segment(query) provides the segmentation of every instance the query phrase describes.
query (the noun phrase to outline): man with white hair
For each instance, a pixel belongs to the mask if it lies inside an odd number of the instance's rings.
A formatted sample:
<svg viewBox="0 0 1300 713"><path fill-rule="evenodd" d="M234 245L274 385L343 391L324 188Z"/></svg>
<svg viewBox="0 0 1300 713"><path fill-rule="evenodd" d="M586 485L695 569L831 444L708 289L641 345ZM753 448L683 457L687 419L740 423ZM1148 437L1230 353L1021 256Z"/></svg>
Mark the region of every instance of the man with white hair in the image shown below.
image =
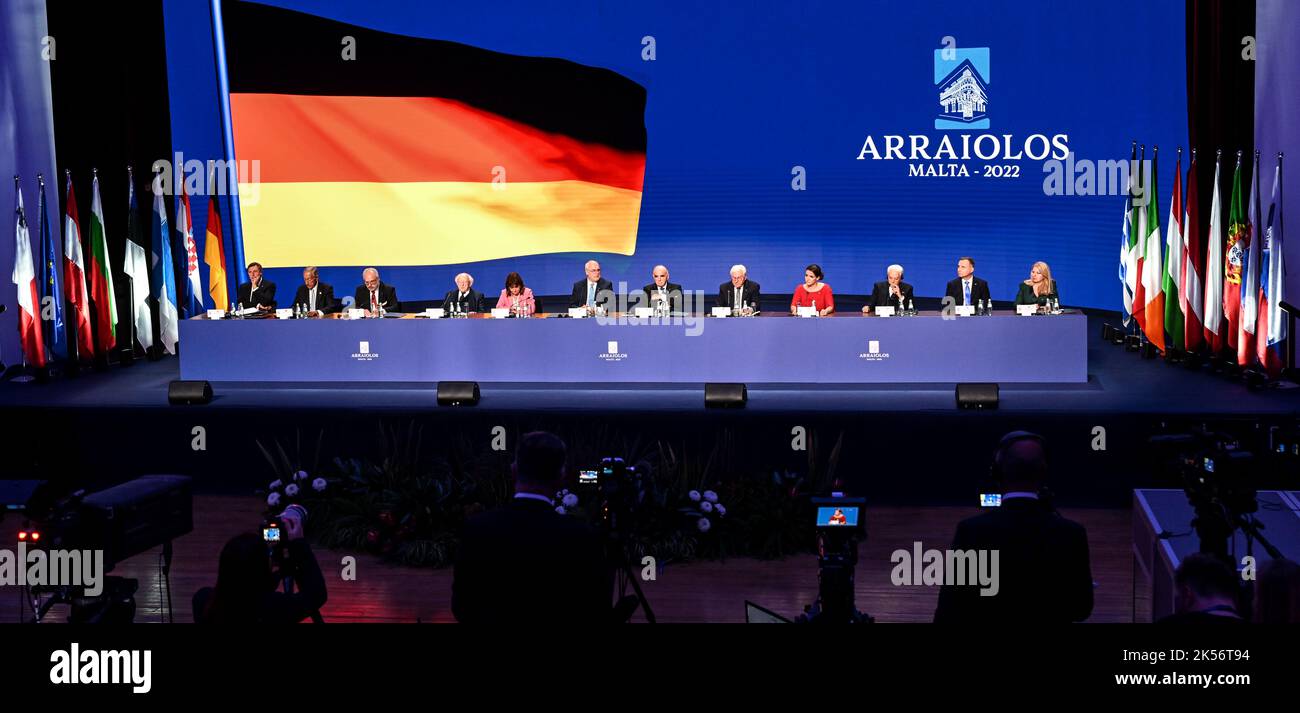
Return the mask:
<svg viewBox="0 0 1300 713"><path fill-rule="evenodd" d="M894 264L887 267L887 280L875 283L872 295L868 304L862 308L863 314L870 314L872 307L891 306L900 311L913 303L913 287L909 284L902 281L904 271L902 265Z"/></svg>
<svg viewBox="0 0 1300 713"><path fill-rule="evenodd" d="M454 277L456 288L447 292L444 298L444 308L451 308L450 311L461 313L478 313L487 311L483 294L471 288L474 281L472 276L463 272Z"/></svg>
<svg viewBox="0 0 1300 713"><path fill-rule="evenodd" d="M759 312L761 299L760 288L758 283L748 279L745 265L736 264L730 270L730 280L721 284L717 306L727 307L734 310L740 308L742 312L755 313Z"/></svg>
<svg viewBox="0 0 1300 713"><path fill-rule="evenodd" d="M601 276L601 267L598 261L590 260L584 266L586 277L574 283L569 304L570 308L587 307L589 312L594 312L595 308L607 306L615 301L612 283Z"/></svg>
<svg viewBox="0 0 1300 713"><path fill-rule="evenodd" d="M355 294L355 308L365 309L368 316L375 316L379 314L381 309L386 312L400 312L400 307L394 287L383 283L380 279L379 272L376 268L368 267L363 272L363 284L357 287Z"/></svg>
<svg viewBox="0 0 1300 713"><path fill-rule="evenodd" d="M681 285L669 282L669 269L663 265L656 265L652 270L652 282L643 287L643 291L648 299L651 307L659 303L667 304L670 312L679 313L684 309L684 297Z"/></svg>

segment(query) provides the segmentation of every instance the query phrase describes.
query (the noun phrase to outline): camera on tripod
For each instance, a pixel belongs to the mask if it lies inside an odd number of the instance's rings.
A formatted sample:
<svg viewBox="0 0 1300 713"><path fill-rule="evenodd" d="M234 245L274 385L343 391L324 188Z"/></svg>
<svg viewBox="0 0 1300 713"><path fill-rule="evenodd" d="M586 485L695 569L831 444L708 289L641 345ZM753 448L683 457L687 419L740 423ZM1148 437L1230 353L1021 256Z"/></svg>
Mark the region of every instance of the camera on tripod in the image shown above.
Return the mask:
<svg viewBox="0 0 1300 713"><path fill-rule="evenodd" d="M811 501L815 509L815 523L817 542L819 595L814 604L807 606L798 621L813 623L870 623L872 618L856 608L854 591L855 569L858 559L858 544L866 535L864 513L865 498L846 497L841 493L833 493L831 497L813 497Z"/></svg>
<svg viewBox="0 0 1300 713"><path fill-rule="evenodd" d="M1228 435L1199 428L1189 433L1157 436L1149 439L1149 444L1163 463L1164 468L1178 478L1195 514L1191 523L1200 541L1200 551L1217 555L1226 560L1228 553L1228 542L1235 530L1241 528L1253 535L1253 522L1249 516L1258 510L1256 478L1257 463L1253 453L1241 447L1240 442Z"/></svg>
<svg viewBox="0 0 1300 713"><path fill-rule="evenodd" d="M600 502L601 529L607 534L621 535L630 529L645 494L643 476L643 472L635 466L627 465L622 457L606 457L601 460L599 469L595 471L594 483ZM579 474L580 483L583 482L583 475Z"/></svg>

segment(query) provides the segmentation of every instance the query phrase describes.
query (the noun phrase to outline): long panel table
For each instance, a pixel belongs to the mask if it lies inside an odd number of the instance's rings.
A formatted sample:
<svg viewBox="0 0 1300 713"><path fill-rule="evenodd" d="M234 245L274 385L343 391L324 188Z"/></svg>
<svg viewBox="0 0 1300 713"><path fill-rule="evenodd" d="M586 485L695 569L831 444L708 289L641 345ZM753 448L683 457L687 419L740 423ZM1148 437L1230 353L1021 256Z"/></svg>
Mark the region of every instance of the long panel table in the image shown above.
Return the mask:
<svg viewBox="0 0 1300 713"><path fill-rule="evenodd" d="M916 316L799 318L782 315L736 318L702 317L640 320L633 318L463 319L183 320L180 331L181 378L226 382L427 382L450 380L489 382L655 383L743 382L748 383L1078 383L1087 381L1086 315L1074 313L1046 316L1021 316L999 313L992 316L947 318L934 313Z"/></svg>

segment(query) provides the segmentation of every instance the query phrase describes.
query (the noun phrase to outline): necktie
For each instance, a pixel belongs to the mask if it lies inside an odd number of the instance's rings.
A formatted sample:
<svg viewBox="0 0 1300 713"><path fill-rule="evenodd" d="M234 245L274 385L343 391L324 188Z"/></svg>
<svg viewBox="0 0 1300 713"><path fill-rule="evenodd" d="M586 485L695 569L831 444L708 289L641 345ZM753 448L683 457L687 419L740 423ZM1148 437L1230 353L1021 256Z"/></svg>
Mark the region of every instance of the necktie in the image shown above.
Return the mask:
<svg viewBox="0 0 1300 713"><path fill-rule="evenodd" d="M588 289L587 306L594 307L595 283L588 281Z"/></svg>
<svg viewBox="0 0 1300 713"><path fill-rule="evenodd" d="M964 304L969 306L971 299L971 289L969 280L963 280L964 290Z"/></svg>
<svg viewBox="0 0 1300 713"><path fill-rule="evenodd" d="M309 311L315 311L316 297L316 289L318 288L313 287L309 292Z"/></svg>
<svg viewBox="0 0 1300 713"><path fill-rule="evenodd" d="M733 301L733 307L743 307L742 296L742 289L738 287L735 289L735 293Z"/></svg>
<svg viewBox="0 0 1300 713"><path fill-rule="evenodd" d="M376 308L378 304L377 295L377 290L371 290L371 305L372 309Z"/></svg>

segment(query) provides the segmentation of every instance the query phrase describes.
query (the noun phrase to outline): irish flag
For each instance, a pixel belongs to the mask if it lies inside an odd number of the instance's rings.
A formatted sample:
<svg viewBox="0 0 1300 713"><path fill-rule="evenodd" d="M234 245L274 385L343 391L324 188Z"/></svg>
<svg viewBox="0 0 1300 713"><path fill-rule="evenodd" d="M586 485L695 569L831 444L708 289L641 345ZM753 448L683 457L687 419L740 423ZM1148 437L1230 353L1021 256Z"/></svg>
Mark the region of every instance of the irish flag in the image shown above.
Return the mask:
<svg viewBox="0 0 1300 713"><path fill-rule="evenodd" d="M227 3L225 17L231 110L236 159L258 158L260 176L249 170L240 176L239 201L245 253L267 266L437 265L563 252L632 254L635 249L646 157L645 88L613 71L561 59L510 55L452 42L388 34L262 4ZM355 40L356 61L349 61L343 36Z"/></svg>
<svg viewBox="0 0 1300 713"><path fill-rule="evenodd" d="M117 310L104 226L103 211L97 172L92 179L92 212L90 222L90 295L94 304L96 328L96 346L98 351L106 353L116 345Z"/></svg>

